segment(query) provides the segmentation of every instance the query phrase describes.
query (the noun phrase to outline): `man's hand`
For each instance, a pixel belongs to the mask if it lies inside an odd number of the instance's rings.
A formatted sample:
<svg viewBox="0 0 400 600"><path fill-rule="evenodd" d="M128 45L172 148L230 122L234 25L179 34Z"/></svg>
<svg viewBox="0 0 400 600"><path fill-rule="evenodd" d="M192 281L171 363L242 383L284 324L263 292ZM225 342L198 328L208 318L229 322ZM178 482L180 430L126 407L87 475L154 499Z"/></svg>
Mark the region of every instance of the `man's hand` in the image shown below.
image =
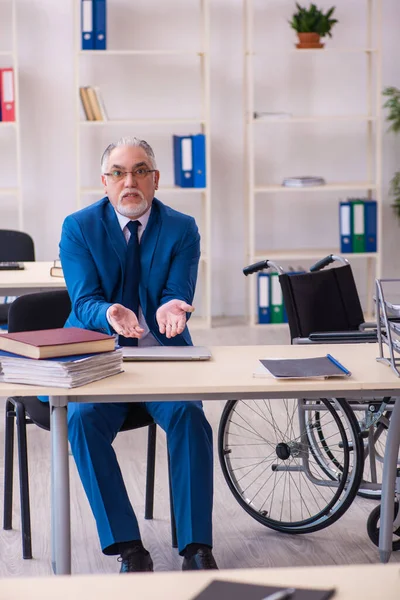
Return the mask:
<svg viewBox="0 0 400 600"><path fill-rule="evenodd" d="M156 313L156 319L159 326L159 330L161 334L165 334L167 338L172 338L184 331L186 324L186 313L195 311L194 307L181 300L175 299L166 303L159 308Z"/></svg>
<svg viewBox="0 0 400 600"><path fill-rule="evenodd" d="M108 318L111 325L113 327L117 334L122 335L127 338L140 338L144 330L144 329L140 327L137 317L133 311L120 304L113 304L108 311Z"/></svg>

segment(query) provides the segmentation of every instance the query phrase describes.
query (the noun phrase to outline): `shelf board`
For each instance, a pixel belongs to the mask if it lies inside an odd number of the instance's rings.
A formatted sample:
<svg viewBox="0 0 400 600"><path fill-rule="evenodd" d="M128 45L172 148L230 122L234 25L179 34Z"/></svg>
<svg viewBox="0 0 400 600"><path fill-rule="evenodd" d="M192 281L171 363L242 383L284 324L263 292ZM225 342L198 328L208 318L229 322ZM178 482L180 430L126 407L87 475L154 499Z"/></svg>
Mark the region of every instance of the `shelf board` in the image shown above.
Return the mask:
<svg viewBox="0 0 400 600"><path fill-rule="evenodd" d="M16 125L16 121L0 121L0 126L3 127L15 127Z"/></svg>
<svg viewBox="0 0 400 600"><path fill-rule="evenodd" d="M19 188L0 188L0 195L17 195L19 192Z"/></svg>
<svg viewBox="0 0 400 600"><path fill-rule="evenodd" d="M335 183L316 186L304 187L288 187L280 185L275 185L257 186L253 189L255 193L276 193L287 192L291 193L298 192L307 193L312 192L312 193L325 191L368 190L376 190L378 185L374 182L344 182L340 183Z"/></svg>
<svg viewBox="0 0 400 600"><path fill-rule="evenodd" d="M319 116L309 116L287 117L267 117L253 118L248 122L255 124L284 123L310 123L314 122L347 121L360 121L371 122L376 121L376 117L368 115L323 115Z"/></svg>
<svg viewBox="0 0 400 600"><path fill-rule="evenodd" d="M376 258L378 253L346 253L348 254L341 253L339 249L328 249L305 249L281 250L271 250L257 251L251 258L250 256L249 264L263 260L283 261L315 259L320 259L331 254L342 256L350 260L354 258Z"/></svg>
<svg viewBox="0 0 400 600"><path fill-rule="evenodd" d="M144 124L146 125L155 124L159 125L164 124L204 124L205 120L200 118L198 119L186 119L173 118L169 119L129 119L121 120L117 119L102 121L93 121L81 120L80 125L91 126L118 125L137 125Z"/></svg>
<svg viewBox="0 0 400 600"><path fill-rule="evenodd" d="M183 55L185 56L190 55L201 56L205 53L201 51L191 50L180 50L176 49L168 50L161 50L144 49L142 50L82 50L77 53L80 55L101 56L102 55L151 55Z"/></svg>
<svg viewBox="0 0 400 600"><path fill-rule="evenodd" d="M268 51L257 52L251 51L246 51L245 54L249 56L268 56L272 55L275 56L281 53L295 53L296 55L311 54L317 54L319 55L327 53L331 54L338 53L376 53L378 49L367 47L350 47L334 48L310 49L298 49L294 47L284 47L282 48L275 48L274 50Z"/></svg>
<svg viewBox="0 0 400 600"><path fill-rule="evenodd" d="M166 193L197 193L201 192L202 193L206 192L209 188L186 188L174 186L164 186L159 187L159 192ZM104 191L102 188L90 187L83 187L79 189L81 193L104 195Z"/></svg>

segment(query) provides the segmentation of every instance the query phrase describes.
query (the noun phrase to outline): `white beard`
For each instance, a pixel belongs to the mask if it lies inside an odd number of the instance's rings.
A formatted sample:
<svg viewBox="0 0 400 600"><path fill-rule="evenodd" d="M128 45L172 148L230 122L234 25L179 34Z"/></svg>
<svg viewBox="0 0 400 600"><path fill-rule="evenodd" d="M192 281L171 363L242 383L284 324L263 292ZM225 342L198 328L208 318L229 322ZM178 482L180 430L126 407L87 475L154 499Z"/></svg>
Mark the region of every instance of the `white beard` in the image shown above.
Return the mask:
<svg viewBox="0 0 400 600"><path fill-rule="evenodd" d="M122 215L131 218L139 217L146 212L148 208L148 204L146 200L141 191L135 189L135 193L140 197L140 202L138 203L126 205L123 202L123 196L130 192L129 190L125 190L121 194L118 200L117 207L117 211Z"/></svg>

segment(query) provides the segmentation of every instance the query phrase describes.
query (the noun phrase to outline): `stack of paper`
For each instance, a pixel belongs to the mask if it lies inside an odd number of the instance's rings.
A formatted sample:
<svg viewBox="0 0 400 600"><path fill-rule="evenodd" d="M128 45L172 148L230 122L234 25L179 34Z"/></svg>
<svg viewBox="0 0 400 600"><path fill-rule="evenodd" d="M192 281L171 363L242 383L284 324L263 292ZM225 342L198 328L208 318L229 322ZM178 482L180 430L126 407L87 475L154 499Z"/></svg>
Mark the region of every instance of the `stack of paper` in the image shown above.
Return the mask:
<svg viewBox="0 0 400 600"><path fill-rule="evenodd" d="M9 383L17 383L55 387L72 388L87 384L122 372L122 349L109 352L72 356L58 357L38 360L23 357L0 350L0 380Z"/></svg>
<svg viewBox="0 0 400 600"><path fill-rule="evenodd" d="M288 177L283 179L282 185L286 187L309 187L323 185L325 184L325 180L321 177L309 176L299 176L297 177Z"/></svg>

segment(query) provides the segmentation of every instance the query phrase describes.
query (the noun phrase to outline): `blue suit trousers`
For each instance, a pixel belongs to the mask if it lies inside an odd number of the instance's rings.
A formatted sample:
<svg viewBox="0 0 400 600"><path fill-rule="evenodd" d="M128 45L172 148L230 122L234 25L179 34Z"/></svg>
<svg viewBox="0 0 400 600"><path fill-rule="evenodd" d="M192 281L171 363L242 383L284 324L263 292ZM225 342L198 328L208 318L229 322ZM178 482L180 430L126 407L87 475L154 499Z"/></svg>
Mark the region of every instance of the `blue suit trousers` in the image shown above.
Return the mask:
<svg viewBox="0 0 400 600"><path fill-rule="evenodd" d="M105 554L117 554L118 543L141 539L136 516L129 500L112 442L125 421L130 405L126 403L68 403L68 427L70 444L79 474L95 518L102 549ZM178 401L174 402L149 402L143 404L154 420L166 432L171 468L171 480L179 553L190 543L200 543L212 546L213 461L212 430L204 414L201 401Z"/></svg>

